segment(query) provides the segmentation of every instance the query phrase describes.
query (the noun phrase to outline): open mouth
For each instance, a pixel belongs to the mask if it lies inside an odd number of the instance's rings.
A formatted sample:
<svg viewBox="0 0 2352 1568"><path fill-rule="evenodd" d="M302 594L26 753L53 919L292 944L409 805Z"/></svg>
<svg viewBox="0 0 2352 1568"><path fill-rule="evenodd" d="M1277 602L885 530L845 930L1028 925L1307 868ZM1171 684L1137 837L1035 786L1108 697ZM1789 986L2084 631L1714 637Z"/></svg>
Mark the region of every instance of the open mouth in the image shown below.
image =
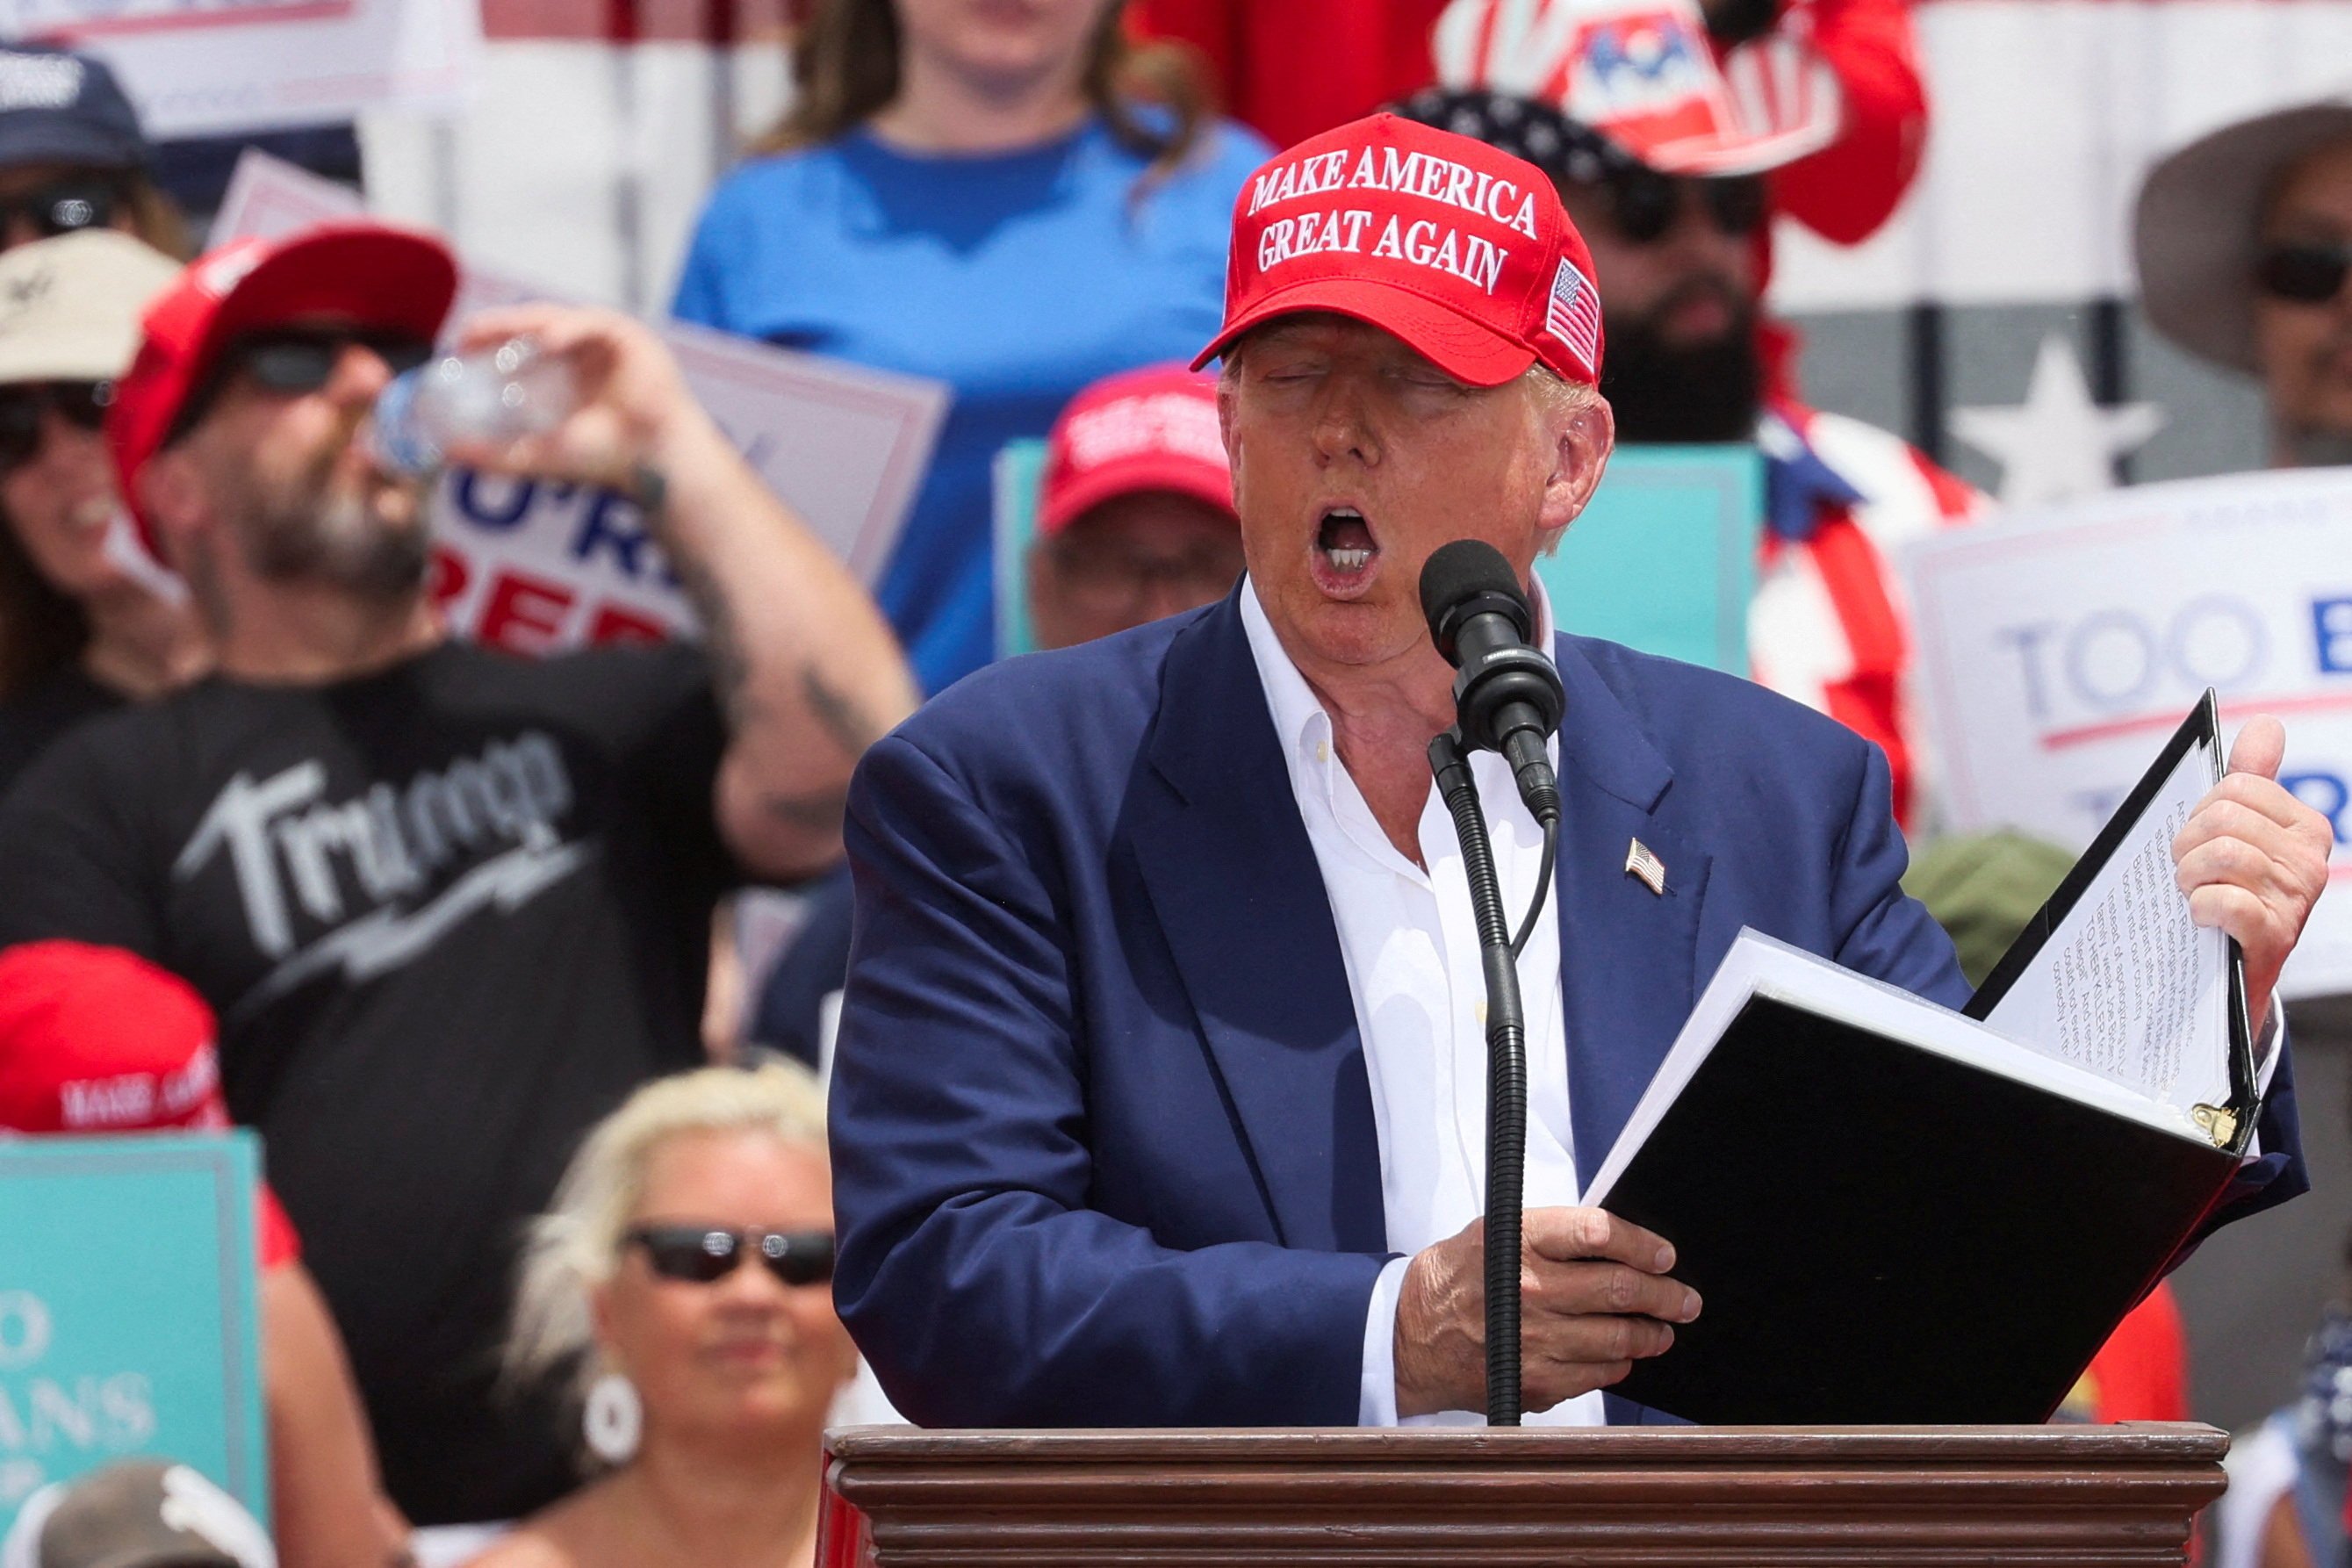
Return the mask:
<svg viewBox="0 0 2352 1568"><path fill-rule="evenodd" d="M1316 577L1327 592L1343 594L1368 584L1380 554L1380 546L1365 517L1353 507L1339 506L1328 509L1320 517L1313 553Z"/></svg>

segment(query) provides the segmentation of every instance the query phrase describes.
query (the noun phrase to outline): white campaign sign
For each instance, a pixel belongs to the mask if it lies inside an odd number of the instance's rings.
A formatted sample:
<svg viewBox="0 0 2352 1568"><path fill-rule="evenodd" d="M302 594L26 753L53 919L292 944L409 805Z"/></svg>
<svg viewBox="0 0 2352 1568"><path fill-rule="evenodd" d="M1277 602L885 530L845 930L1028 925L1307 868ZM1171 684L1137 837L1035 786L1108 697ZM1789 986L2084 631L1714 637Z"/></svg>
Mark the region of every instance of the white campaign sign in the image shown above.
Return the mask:
<svg viewBox="0 0 2352 1568"><path fill-rule="evenodd" d="M379 107L446 113L464 106L478 80L483 45L478 0L0 0L0 36L68 44L96 53L118 72L149 136L162 139L348 121L361 110Z"/></svg>
<svg viewBox="0 0 2352 1568"><path fill-rule="evenodd" d="M2078 849L2085 845L2208 686L2218 690L2226 728L2258 711L2277 714L2288 727L2282 782L2336 826L2331 882L2281 983L2288 998L2352 992L2352 468L2260 474L2146 486L1935 538L1909 552L1922 686L1952 826L1963 831L2012 825Z"/></svg>
<svg viewBox="0 0 2352 1568"><path fill-rule="evenodd" d="M661 328L693 390L761 475L869 587L879 578L925 469L949 395L943 385L790 352L681 322ZM608 492L457 472L446 478L436 505L436 595L458 629L479 642L538 654L594 641L661 636L693 626L693 613L632 503ZM242 236L282 234L312 223L362 216L361 201L349 190L251 151L241 159L211 237L215 246ZM452 323L486 306L551 297L518 280L467 268Z"/></svg>

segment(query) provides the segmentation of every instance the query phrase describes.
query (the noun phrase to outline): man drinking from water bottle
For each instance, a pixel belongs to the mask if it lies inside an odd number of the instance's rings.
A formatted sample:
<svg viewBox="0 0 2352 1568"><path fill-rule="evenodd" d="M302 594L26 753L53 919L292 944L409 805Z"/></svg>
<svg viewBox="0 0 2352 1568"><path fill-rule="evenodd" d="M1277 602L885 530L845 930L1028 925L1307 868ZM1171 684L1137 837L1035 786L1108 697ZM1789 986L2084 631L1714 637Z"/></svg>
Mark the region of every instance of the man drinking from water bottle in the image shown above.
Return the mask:
<svg viewBox="0 0 2352 1568"><path fill-rule="evenodd" d="M709 906L731 879L803 878L838 857L844 791L857 754L910 710L913 686L884 622L857 584L737 456L650 331L612 312L542 306L487 312L463 325L462 350L523 339L568 365L578 406L543 434L449 457L480 468L630 492L702 616L705 645L608 647L530 663L450 640L426 594L428 479L392 473L373 456L372 410L396 372L426 359L456 291L454 261L434 239L365 223L236 244L196 260L148 310L138 359L118 385L107 429L123 494L156 552L187 579L216 649L218 675L172 698L90 725L47 755L0 810L0 943L58 936L129 948L184 974L215 1010L230 1112L265 1134L270 1172L348 1341L395 1500L421 1526L516 1517L567 1489L572 1473L542 1413L491 1401L491 1374L520 1220L544 1208L579 1133L640 1080L697 1062Z"/></svg>

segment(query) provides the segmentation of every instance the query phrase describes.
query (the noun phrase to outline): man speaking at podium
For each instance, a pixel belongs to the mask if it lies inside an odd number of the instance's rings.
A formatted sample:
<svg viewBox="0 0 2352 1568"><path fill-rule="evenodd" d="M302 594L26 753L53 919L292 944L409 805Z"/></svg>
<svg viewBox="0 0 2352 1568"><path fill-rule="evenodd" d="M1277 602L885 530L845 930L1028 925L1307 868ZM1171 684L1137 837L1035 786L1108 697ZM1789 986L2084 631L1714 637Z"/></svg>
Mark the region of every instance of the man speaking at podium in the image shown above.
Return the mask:
<svg viewBox="0 0 2352 1568"><path fill-rule="evenodd" d="M1947 939L1897 886L1905 861L1882 754L1840 725L1742 680L1556 632L1531 568L1592 495L1613 443L1591 259L1545 176L1475 141L1381 115L1304 142L1265 164L1237 201L1222 353L1221 403L1248 574L1219 605L1094 644L987 668L945 693L866 755L852 790L848 826L858 914L833 1088L840 1310L898 1408L925 1426L1370 1425L1469 1416L1484 1404L1481 1245L1487 1085L1481 960L1460 849L1430 777L1429 742L1456 721L1450 668L1432 645L1417 594L1424 561L1458 537L1491 543L1527 588L1567 698L1550 754L1563 803L1558 886L1519 957L1529 1068L1523 1379L1530 1420L1575 1425L1644 1416L1600 1392L1705 1308L1675 1277L1670 1242L1577 1203L1705 983L1743 924L1953 1006L1969 994ZM2325 877L2326 826L2275 784L2278 726L2261 722L2179 845L2198 910L2242 940L2260 1038L2273 982ZM1541 837L1500 756L1477 752L1473 769L1513 922L1535 897ZM2300 1191L2290 1079L2283 1064L2229 1217Z"/></svg>

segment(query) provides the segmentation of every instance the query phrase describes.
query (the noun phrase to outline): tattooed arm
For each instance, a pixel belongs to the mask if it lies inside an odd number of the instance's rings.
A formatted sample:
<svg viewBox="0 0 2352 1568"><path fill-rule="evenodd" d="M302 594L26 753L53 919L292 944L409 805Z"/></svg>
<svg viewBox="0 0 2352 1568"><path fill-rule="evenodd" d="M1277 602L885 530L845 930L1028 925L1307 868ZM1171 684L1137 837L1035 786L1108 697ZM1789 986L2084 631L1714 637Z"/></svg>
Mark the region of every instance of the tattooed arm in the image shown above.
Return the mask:
<svg viewBox="0 0 2352 1568"><path fill-rule="evenodd" d="M843 809L851 769L863 751L913 710L914 681L887 624L861 584L757 477L689 394L666 348L648 328L613 312L557 307L524 307L483 313L467 323L465 341L477 346L526 334L572 362L584 405L555 431L496 454L461 454L468 463L605 484L637 495L673 567L700 615L730 739L715 789L719 828L748 871L768 879L795 879L839 858Z"/></svg>

